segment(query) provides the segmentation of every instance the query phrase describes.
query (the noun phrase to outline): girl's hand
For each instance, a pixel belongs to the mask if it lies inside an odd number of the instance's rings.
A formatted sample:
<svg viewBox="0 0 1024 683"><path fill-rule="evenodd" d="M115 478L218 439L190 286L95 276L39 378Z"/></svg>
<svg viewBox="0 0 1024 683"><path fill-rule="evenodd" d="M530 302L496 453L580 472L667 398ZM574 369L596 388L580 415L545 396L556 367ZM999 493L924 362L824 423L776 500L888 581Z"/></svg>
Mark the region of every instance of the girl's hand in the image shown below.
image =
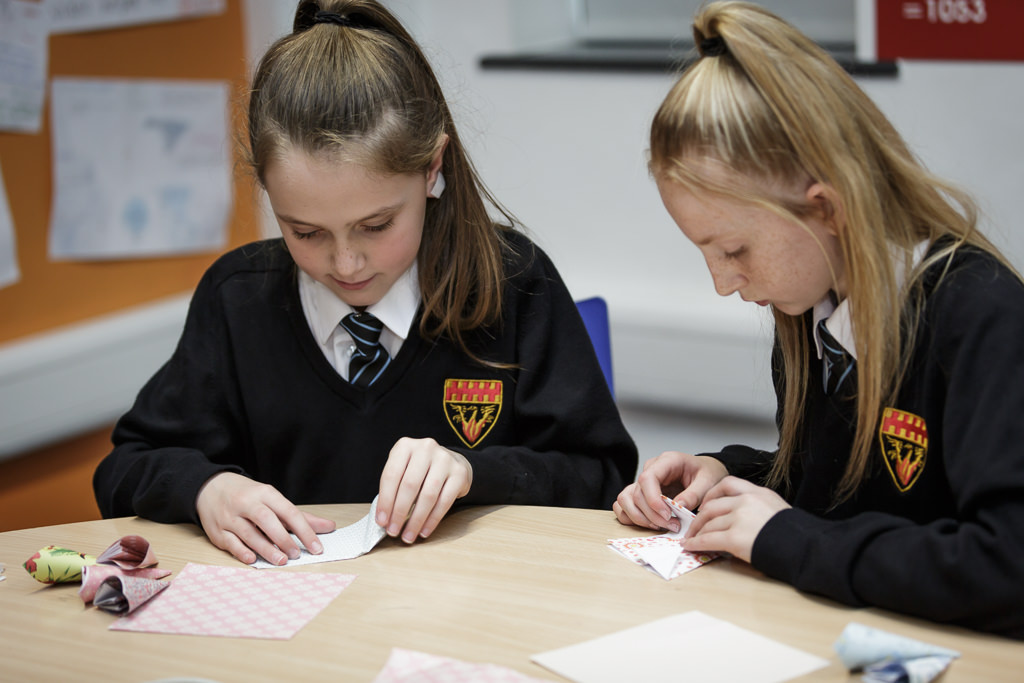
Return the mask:
<svg viewBox="0 0 1024 683"><path fill-rule="evenodd" d="M442 447L432 438L416 439L406 437L399 440L391 451L381 477L377 508L377 523L384 528L390 536L395 537L401 532L403 542L412 543L417 537L428 538L455 501L469 493L473 474L471 466L463 455Z"/></svg>
<svg viewBox="0 0 1024 683"><path fill-rule="evenodd" d="M637 525L659 530L679 531L679 523L661 497L662 493L671 497L690 511L700 505L706 493L728 474L724 464L709 456L696 456L670 450L646 462L636 482L626 487L619 495L612 507L620 523Z"/></svg>
<svg viewBox="0 0 1024 683"><path fill-rule="evenodd" d="M705 495L699 511L682 542L684 549L691 552L723 551L749 563L755 539L770 518L780 511L792 507L774 491L731 476L725 478Z"/></svg>
<svg viewBox="0 0 1024 683"><path fill-rule="evenodd" d="M236 558L246 564L255 563L257 554L273 564L282 566L289 559L299 558L301 551L288 532L294 533L309 552L320 554L323 549L315 534L333 531L336 525L333 521L301 511L273 487L234 473L224 472L213 476L202 486L196 500L197 511L204 531L214 545L229 552Z"/></svg>

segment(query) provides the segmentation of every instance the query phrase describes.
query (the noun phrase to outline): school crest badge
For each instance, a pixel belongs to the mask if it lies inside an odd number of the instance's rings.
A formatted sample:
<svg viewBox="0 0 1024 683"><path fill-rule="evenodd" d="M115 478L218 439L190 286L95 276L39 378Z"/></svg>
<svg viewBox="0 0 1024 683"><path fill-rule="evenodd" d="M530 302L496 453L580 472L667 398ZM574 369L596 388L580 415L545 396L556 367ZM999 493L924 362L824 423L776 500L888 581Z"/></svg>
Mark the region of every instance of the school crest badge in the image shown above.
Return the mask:
<svg viewBox="0 0 1024 683"><path fill-rule="evenodd" d="M444 409L449 423L458 436L468 447L473 448L484 439L496 423L501 412L503 393L502 380L480 380L446 379L444 389Z"/></svg>
<svg viewBox="0 0 1024 683"><path fill-rule="evenodd" d="M925 466L928 447L927 425L920 416L888 407L883 412L879 433L882 452L886 466L899 492L906 492L915 484Z"/></svg>

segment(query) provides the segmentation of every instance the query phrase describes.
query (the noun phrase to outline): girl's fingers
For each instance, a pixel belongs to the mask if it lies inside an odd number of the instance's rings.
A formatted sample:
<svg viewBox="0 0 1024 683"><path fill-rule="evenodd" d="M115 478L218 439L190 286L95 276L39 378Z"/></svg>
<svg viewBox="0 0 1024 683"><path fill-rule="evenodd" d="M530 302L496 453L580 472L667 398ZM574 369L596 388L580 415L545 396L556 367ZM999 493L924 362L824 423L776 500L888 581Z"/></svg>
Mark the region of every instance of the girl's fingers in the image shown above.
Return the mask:
<svg viewBox="0 0 1024 683"><path fill-rule="evenodd" d="M253 552L272 564L280 566L286 563L288 559L287 555L268 539L266 535L254 524L244 519L238 519L235 525L230 529L224 530L229 536L233 536ZM229 550L234 556L239 557L234 551ZM257 559L253 557L249 564Z"/></svg>
<svg viewBox="0 0 1024 683"><path fill-rule="evenodd" d="M246 545L233 533L229 531L222 531L215 539L212 535L210 538L211 542L217 547L228 552L234 557L245 564L251 564L255 562L257 558L256 553Z"/></svg>
<svg viewBox="0 0 1024 683"><path fill-rule="evenodd" d="M420 458L412 457L397 488L394 505L387 529L387 533L393 537L398 536L412 514L416 505L429 468L429 463Z"/></svg>
<svg viewBox="0 0 1024 683"><path fill-rule="evenodd" d="M403 440L399 440L390 452L381 476L377 508L377 524L386 528L390 526L399 489L411 456L407 448L402 448Z"/></svg>
<svg viewBox="0 0 1024 683"><path fill-rule="evenodd" d="M291 559L296 559L301 553L290 534L293 534L308 551L314 554L321 554L323 550L322 545L306 517L300 510L282 497L283 504L280 509L275 510L271 508L275 515L275 523L271 523L271 529L264 529L270 539Z"/></svg>
<svg viewBox="0 0 1024 683"><path fill-rule="evenodd" d="M445 482L434 506L419 532L421 537L426 538L430 536L450 509L459 496L462 486L456 477L449 477Z"/></svg>
<svg viewBox="0 0 1024 683"><path fill-rule="evenodd" d="M332 520L331 520L306 512L301 513L305 516L306 521L316 534L330 533L336 529L336 523Z"/></svg>

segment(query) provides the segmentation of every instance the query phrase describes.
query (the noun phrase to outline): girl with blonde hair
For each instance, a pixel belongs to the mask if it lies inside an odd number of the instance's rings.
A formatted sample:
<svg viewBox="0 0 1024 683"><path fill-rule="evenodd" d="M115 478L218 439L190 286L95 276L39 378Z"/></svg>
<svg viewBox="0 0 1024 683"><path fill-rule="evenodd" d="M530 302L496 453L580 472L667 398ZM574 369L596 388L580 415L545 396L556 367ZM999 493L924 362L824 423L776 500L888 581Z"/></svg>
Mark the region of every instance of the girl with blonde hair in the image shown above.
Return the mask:
<svg viewBox="0 0 1024 683"><path fill-rule="evenodd" d="M607 507L636 470L636 449L626 432L574 303L549 258L523 235L482 186L464 150L438 82L419 47L394 16L373 0L303 0L297 7L293 31L271 46L255 71L248 109L249 162L271 205L283 237L242 247L223 256L206 272L194 295L183 334L171 359L145 387L113 433L114 449L95 472L94 489L103 516L137 515L164 522L196 521L214 544L250 564L259 555L277 565L300 555L300 543L316 554L322 547L315 534L332 530L334 522L299 511L296 504L369 502L377 495L377 523L408 543L429 536L455 502ZM488 215L488 203L508 222L500 226Z"/></svg>
<svg viewBox="0 0 1024 683"><path fill-rule="evenodd" d="M701 55L684 73L663 102L651 126L650 167L665 206L685 236L700 248L720 295L738 294L772 311L775 333L772 367L778 399L779 446L771 453L737 445L700 456L668 451L648 463L636 482L622 491L613 507L621 523L672 528L663 492L699 513L682 544L690 551L725 551L796 587L854 605L871 605L1020 638L1024 631L1024 419L1024 359L1017 348L1024 335L1024 287L1018 274L978 230L974 205L966 195L926 171L888 120L830 56L791 26L756 4L719 1L700 10L692 30Z"/></svg>

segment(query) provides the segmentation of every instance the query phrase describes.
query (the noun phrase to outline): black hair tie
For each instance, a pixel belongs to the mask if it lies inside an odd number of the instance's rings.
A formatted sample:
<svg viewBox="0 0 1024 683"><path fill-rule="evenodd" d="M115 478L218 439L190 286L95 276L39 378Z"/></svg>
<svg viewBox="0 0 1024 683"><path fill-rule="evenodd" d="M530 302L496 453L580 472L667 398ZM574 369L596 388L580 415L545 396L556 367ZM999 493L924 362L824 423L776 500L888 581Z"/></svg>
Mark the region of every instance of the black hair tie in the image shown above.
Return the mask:
<svg viewBox="0 0 1024 683"><path fill-rule="evenodd" d="M713 36L715 37L701 39L699 47L702 55L709 57L716 57L725 54L727 50L725 43L720 36Z"/></svg>
<svg viewBox="0 0 1024 683"><path fill-rule="evenodd" d="M312 24L332 24L347 27L354 27L353 22L346 16L334 12L324 11L320 10L315 13Z"/></svg>

